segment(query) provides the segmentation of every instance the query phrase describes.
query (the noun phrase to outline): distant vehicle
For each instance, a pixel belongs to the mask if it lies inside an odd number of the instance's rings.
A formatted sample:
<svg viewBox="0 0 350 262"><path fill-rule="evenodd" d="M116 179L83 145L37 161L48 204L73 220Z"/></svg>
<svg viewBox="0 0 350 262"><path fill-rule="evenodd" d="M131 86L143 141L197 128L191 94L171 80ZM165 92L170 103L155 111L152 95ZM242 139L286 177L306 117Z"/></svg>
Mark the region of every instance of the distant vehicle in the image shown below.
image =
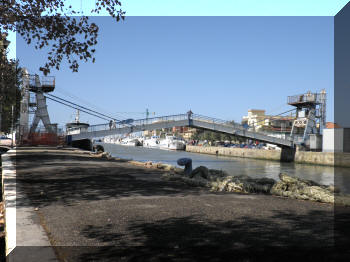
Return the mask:
<svg viewBox="0 0 350 262"><path fill-rule="evenodd" d="M0 139L9 140L11 140L11 138L5 136L5 135L1 135L3 136L0 136Z"/></svg>
<svg viewBox="0 0 350 262"><path fill-rule="evenodd" d="M134 119L125 119L127 120L122 120L116 123L121 124L130 124L134 122Z"/></svg>
<svg viewBox="0 0 350 262"><path fill-rule="evenodd" d="M257 147L258 149L262 149L264 146L264 144L258 144Z"/></svg>

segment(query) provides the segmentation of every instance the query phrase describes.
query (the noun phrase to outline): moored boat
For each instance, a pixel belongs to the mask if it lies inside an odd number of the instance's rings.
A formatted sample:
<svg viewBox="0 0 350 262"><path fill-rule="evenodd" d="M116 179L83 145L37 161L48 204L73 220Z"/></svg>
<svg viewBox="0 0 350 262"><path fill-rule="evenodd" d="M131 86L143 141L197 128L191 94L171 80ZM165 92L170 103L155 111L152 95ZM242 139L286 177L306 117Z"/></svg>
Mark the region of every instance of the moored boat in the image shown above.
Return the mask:
<svg viewBox="0 0 350 262"><path fill-rule="evenodd" d="M78 134L82 132L87 132L88 130L89 124L87 123L80 122L80 113L78 109L75 117L75 121L66 124L66 134L69 135Z"/></svg>
<svg viewBox="0 0 350 262"><path fill-rule="evenodd" d="M161 139L159 144L159 148L163 149L176 150L184 150L185 148L185 142L177 137L172 135L166 135L165 139Z"/></svg>
<svg viewBox="0 0 350 262"><path fill-rule="evenodd" d="M144 138L143 145L144 147L157 148L159 148L159 142L160 144L159 137L160 136L152 136L151 138L145 139Z"/></svg>

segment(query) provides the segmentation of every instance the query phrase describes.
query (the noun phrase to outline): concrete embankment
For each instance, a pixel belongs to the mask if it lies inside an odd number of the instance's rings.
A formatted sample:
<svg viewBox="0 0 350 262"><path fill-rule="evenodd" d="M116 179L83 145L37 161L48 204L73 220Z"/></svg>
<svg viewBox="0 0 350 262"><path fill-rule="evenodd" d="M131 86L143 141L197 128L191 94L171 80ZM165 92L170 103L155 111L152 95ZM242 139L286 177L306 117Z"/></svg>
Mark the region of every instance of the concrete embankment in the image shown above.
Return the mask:
<svg viewBox="0 0 350 262"><path fill-rule="evenodd" d="M282 151L278 150L247 149L241 148L214 147L188 146L186 147L186 151L195 153L199 153L215 155L248 158L268 160L282 161L281 160ZM336 153L314 152L296 151L294 161L297 163L309 164L322 165L333 166L346 167L350 167L350 153Z"/></svg>

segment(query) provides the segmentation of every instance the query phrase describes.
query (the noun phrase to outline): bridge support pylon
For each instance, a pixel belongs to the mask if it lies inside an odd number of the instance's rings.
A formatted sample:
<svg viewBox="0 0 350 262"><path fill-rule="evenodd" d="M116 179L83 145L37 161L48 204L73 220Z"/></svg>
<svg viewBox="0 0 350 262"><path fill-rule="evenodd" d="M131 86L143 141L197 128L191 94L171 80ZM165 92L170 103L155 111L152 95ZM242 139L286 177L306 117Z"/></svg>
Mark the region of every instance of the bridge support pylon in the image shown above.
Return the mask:
<svg viewBox="0 0 350 262"><path fill-rule="evenodd" d="M281 154L280 161L283 162L294 162L295 157L296 149L295 147L290 147L282 146L281 150Z"/></svg>

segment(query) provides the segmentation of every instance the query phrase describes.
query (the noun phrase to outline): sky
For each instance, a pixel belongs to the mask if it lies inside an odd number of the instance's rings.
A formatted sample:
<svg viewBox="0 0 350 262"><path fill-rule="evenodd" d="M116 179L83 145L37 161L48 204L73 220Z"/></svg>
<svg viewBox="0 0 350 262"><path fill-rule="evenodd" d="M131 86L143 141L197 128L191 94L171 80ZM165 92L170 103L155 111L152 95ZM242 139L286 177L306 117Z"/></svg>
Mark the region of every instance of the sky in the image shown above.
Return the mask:
<svg viewBox="0 0 350 262"><path fill-rule="evenodd" d="M348 0L282 0L216 0L215 2L211 0L179 0L175 1L171 0L154 0L150 1L140 0L134 0L130 1L121 0L122 8L126 13L127 16L214 16L335 16L348 2ZM96 0L64 0L67 6L71 5L75 10L84 12L84 15L91 15L91 11L95 6ZM16 57L16 37L15 33L10 32L9 39L12 43L9 48L9 57ZM99 15L108 15L103 9Z"/></svg>
<svg viewBox="0 0 350 262"><path fill-rule="evenodd" d="M241 121L242 116L247 115L248 109L265 109L267 114L277 114L292 108L286 104L287 96L326 89L328 96L327 121L333 121L334 56L333 51L334 17L206 17L194 16L182 17L167 17L128 17L124 22L116 23L108 17L91 17L100 27L100 32L95 63L81 63L78 73L72 73L63 63L61 71L52 70L52 75L56 76L56 89L53 94L59 96L113 115L120 119L131 118L145 118L146 107L157 116L185 113L190 109L195 113L227 120ZM45 61L46 50L37 51L31 46L27 46L19 36L17 42L17 56L20 60L21 65L27 67L30 73L39 73L38 69ZM63 125L73 119L74 110L52 102L48 102L51 122ZM82 114L81 119L95 125L104 121Z"/></svg>

